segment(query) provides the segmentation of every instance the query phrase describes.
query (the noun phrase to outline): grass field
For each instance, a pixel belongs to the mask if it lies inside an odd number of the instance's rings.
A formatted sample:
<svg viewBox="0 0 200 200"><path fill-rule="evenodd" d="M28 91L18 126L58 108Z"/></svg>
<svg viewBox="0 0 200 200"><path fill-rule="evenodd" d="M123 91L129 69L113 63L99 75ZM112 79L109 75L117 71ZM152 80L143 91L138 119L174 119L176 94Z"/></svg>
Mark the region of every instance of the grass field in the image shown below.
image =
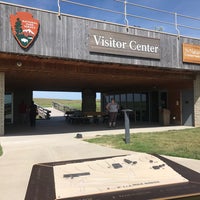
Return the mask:
<svg viewBox="0 0 200 200"><path fill-rule="evenodd" d="M188 129L176 131L172 131L153 133L145 133L131 134L130 144L125 144L124 139L124 135L109 135L95 138L86 140L86 141L94 143L119 149L129 150L131 151L142 152L165 155L180 157L196 159L200 159L200 128L195 128L193 129Z"/></svg>
<svg viewBox="0 0 200 200"><path fill-rule="evenodd" d="M34 102L39 105L43 107L52 107L52 102L55 102L65 106L67 106L71 108L75 108L76 109L81 110L81 106L82 102L81 100L73 100L57 99L52 99L38 98L34 98ZM100 109L100 100L98 100L96 101L97 111L101 110Z"/></svg>

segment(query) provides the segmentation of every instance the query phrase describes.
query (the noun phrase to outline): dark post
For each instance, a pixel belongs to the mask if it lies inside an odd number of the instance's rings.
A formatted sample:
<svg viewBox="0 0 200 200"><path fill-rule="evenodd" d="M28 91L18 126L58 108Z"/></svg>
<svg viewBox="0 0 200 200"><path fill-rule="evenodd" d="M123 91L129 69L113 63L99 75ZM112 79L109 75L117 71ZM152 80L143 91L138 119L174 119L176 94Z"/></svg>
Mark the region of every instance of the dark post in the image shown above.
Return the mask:
<svg viewBox="0 0 200 200"><path fill-rule="evenodd" d="M82 111L85 112L96 112L96 92L92 90L88 89L86 89L82 91Z"/></svg>
<svg viewBox="0 0 200 200"><path fill-rule="evenodd" d="M126 144L129 143L130 143L130 126L128 112L131 112L133 110L129 109L125 109L121 110L124 112L125 128L125 140Z"/></svg>

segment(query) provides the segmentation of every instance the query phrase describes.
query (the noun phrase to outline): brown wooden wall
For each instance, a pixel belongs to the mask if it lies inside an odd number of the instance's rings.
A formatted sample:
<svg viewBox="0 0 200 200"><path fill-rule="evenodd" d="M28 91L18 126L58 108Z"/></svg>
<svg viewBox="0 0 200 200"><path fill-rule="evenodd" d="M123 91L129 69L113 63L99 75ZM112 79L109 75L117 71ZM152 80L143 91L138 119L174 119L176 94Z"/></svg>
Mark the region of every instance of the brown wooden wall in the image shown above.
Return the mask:
<svg viewBox="0 0 200 200"><path fill-rule="evenodd" d="M21 54L42 56L70 59L83 60L87 61L117 63L144 66L148 66L164 68L199 70L199 66L194 64L183 64L182 59L182 43L196 44L200 45L200 41L198 40L180 37L172 35L150 31L133 27L130 27L128 34L153 38L160 39L161 55L161 60L148 59L124 56L115 56L107 54L89 53L89 29L98 29L123 33L127 33L126 28L120 25L74 17L65 15L61 15L61 19L58 18L57 13L49 12L33 9L31 9L0 3L0 9L1 13L0 18L0 52ZM40 21L40 28L38 36L34 44L27 50L23 50L18 44L12 34L9 19L10 15L20 11L26 11L32 13L33 17Z"/></svg>

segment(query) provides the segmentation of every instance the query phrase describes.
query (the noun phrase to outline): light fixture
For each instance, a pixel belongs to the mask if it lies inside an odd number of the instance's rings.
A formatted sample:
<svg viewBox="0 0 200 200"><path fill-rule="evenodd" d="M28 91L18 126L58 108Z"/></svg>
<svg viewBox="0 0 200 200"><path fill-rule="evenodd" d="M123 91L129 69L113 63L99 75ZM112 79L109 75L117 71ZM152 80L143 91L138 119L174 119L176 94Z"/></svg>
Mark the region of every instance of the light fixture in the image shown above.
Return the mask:
<svg viewBox="0 0 200 200"><path fill-rule="evenodd" d="M22 66L22 62L21 61L17 61L17 63L16 63L18 67L21 67Z"/></svg>

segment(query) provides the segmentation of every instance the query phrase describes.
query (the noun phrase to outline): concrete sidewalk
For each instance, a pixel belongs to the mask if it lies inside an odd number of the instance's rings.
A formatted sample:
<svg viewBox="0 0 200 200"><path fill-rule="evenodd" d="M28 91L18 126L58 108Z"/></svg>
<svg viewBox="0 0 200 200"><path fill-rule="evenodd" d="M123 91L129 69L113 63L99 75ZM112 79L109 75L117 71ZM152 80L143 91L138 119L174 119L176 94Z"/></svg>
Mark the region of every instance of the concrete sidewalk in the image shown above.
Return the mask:
<svg viewBox="0 0 200 200"><path fill-rule="evenodd" d="M4 152L3 156L0 159L0 200L20 200L24 199L32 167L35 164L43 162L48 162L89 158L119 155L123 155L131 152L112 149L104 147L99 146L94 144L89 144L79 139L74 138L75 134L70 134L47 135L27 136L22 136L4 137L0 138L1 144L3 148Z"/></svg>
<svg viewBox="0 0 200 200"><path fill-rule="evenodd" d="M130 154L134 154L134 152L119 150L88 143L80 139L75 138L77 131L73 132L66 131L66 123L62 123L59 121L42 121L35 130L27 129L20 135L20 128L18 131L18 137L13 134L8 136L0 137L0 142L3 148L3 155L0 159L0 200L20 200L24 199L29 179L33 165L38 163L59 161L79 159L100 157L121 155ZM200 160L194 160L170 157L170 159L194 170L200 173ZM124 129L117 129L113 130L107 129L108 130L94 131L87 131L81 132L84 138L93 137L97 135L112 134L119 134L124 133ZM165 127L143 128L134 128L131 132L159 131L164 130L190 128L188 127L176 126L178 127Z"/></svg>

